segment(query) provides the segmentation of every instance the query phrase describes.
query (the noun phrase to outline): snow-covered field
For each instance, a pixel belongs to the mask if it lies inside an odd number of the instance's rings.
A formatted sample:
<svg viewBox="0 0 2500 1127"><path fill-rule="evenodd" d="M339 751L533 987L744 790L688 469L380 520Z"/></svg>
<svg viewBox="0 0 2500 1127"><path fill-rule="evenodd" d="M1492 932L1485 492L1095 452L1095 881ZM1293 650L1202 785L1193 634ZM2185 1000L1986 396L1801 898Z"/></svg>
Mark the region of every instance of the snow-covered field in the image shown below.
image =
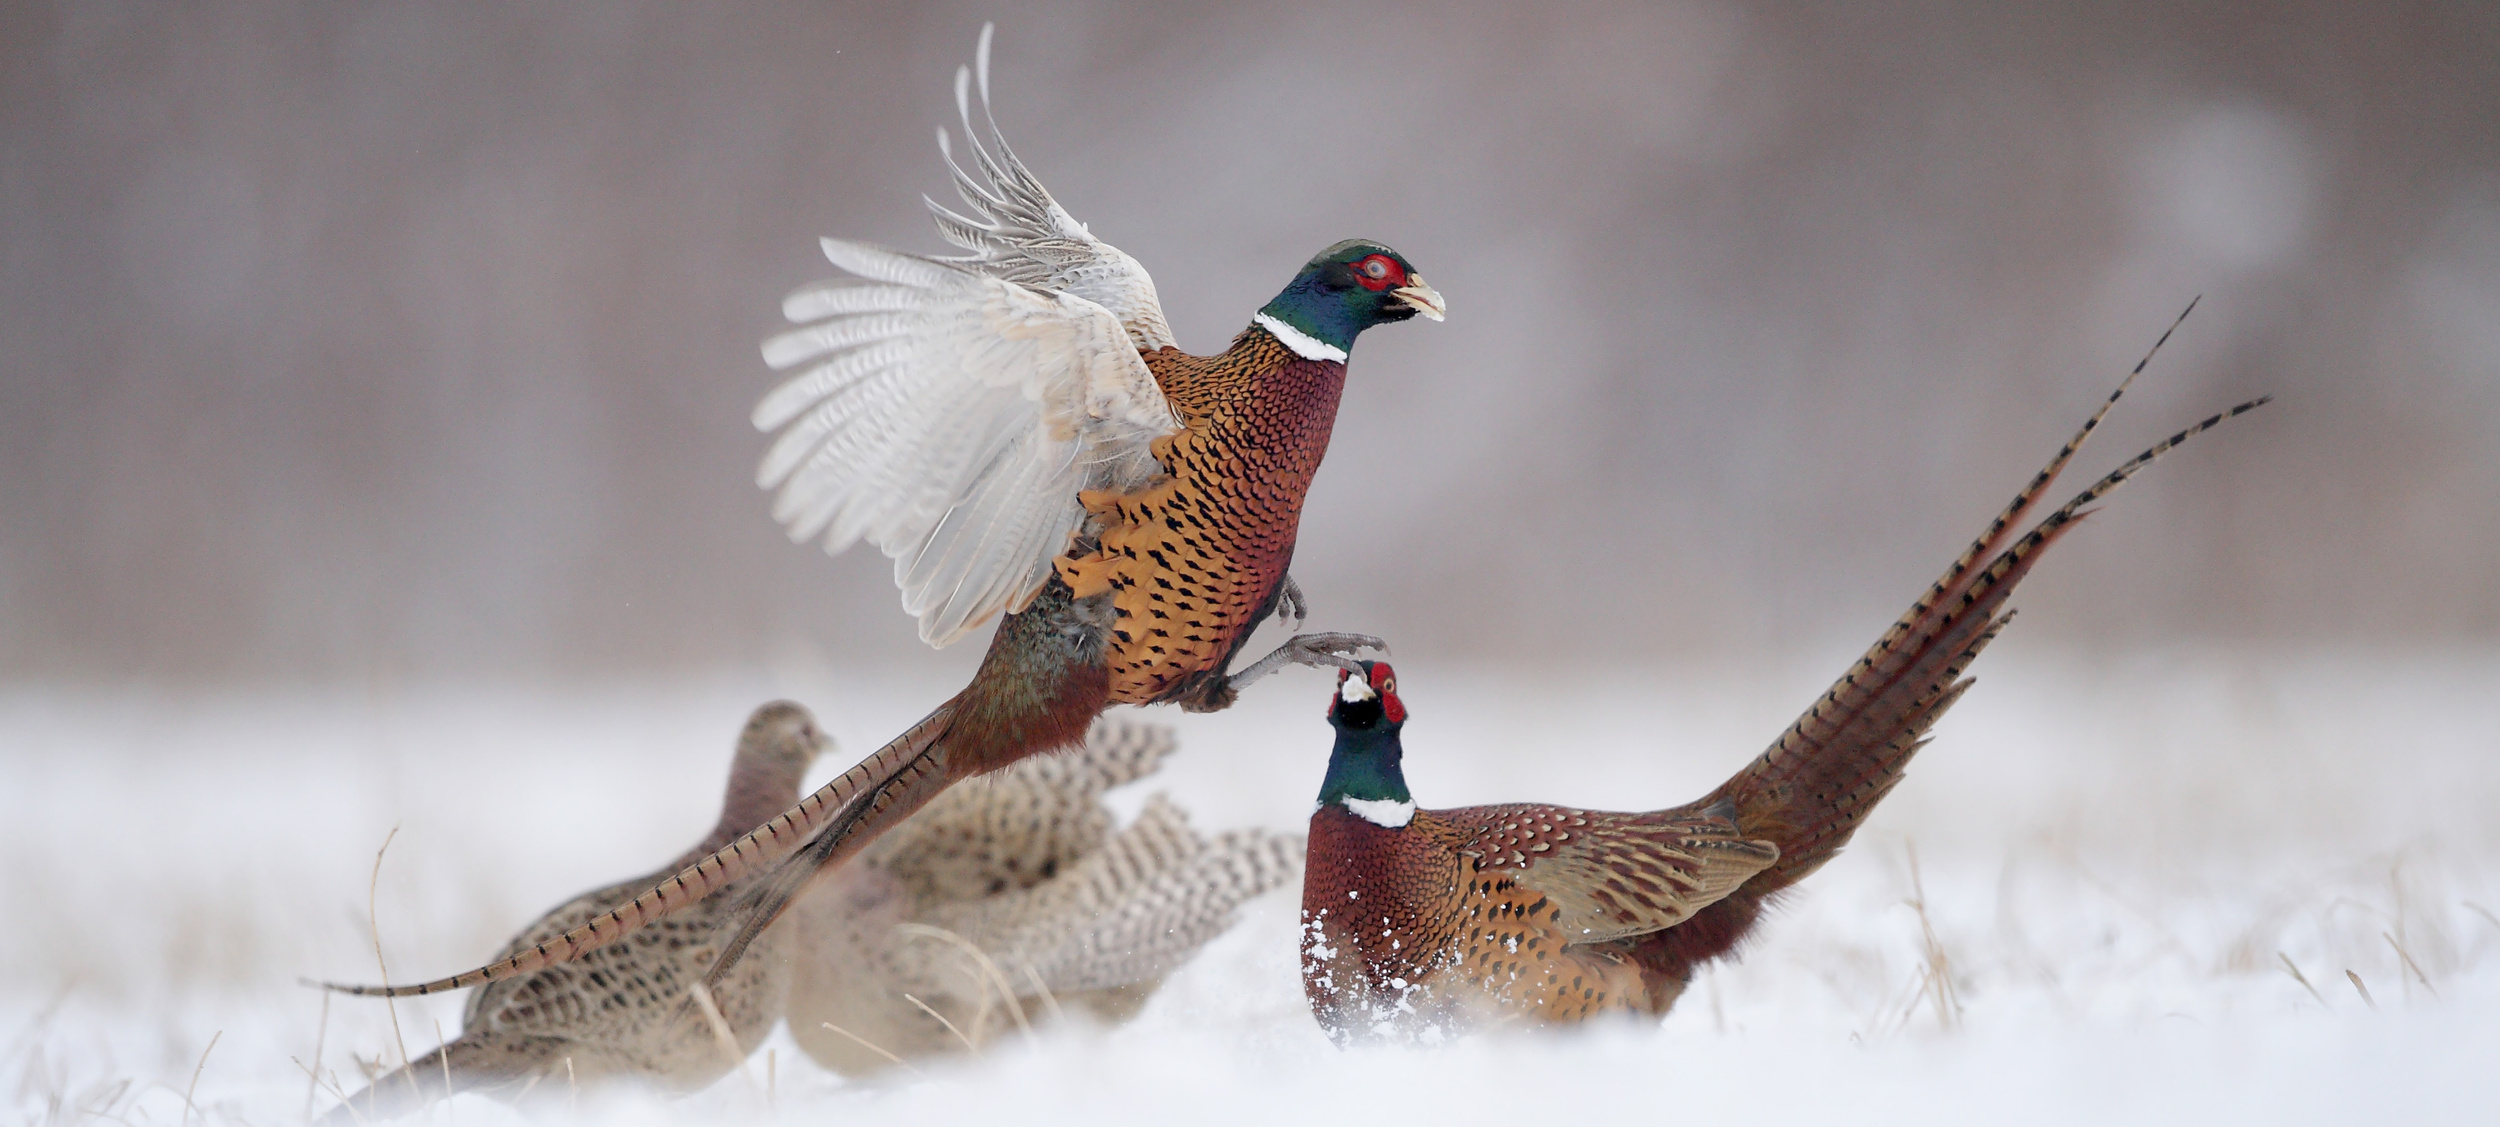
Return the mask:
<svg viewBox="0 0 2500 1127"><path fill-rule="evenodd" d="M2024 649L2019 627L1980 664L1982 681L1850 851L1812 880L1741 963L1708 973L1661 1029L1483 1038L1440 1049L1337 1052L1304 1014L1292 965L1293 895L1271 895L1121 1029L1062 1029L880 1086L846 1085L811 1066L782 1033L737 1076L685 1101L582 1094L579 1117L594 1122L1118 1122L1148 1118L1241 1123L1507 1113L1566 1119L1972 1122L2500 1122L2500 726L2500 653L2302 654L2201 651L2091 657ZM655 865L708 827L733 731L749 706L778 694L808 702L856 756L953 688L940 680L837 676L820 668L689 683L522 690L443 687L213 695L17 684L0 695L0 1109L31 1123L293 1123L319 1107L304 1066L355 1086L359 1064L401 1054L385 1006L302 989L296 977L376 978L366 890L386 836L374 909L394 980L467 968L543 908L582 888ZM1777 670L1549 669L1530 675L1405 662L1410 780L1427 806L1529 798L1620 808L1663 806L1698 794L1759 749L1850 655L1839 649ZM1181 727L1184 750L1159 780L1204 826L1298 826L1325 760L1324 680L1304 671L1278 677L1222 716L1154 715ZM398 1004L397 1025L412 1052L458 1024L457 999ZM437 1122L515 1122L503 1106L465 1096L428 1113Z"/></svg>

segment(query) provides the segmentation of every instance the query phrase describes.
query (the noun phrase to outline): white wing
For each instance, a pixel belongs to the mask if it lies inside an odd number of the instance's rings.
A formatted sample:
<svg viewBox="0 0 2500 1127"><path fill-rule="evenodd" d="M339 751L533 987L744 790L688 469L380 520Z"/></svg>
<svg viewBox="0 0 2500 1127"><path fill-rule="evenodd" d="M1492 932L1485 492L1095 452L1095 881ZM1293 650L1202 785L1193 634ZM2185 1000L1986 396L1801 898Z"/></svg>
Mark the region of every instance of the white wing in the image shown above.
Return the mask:
<svg viewBox="0 0 2500 1127"><path fill-rule="evenodd" d="M972 254L949 260L1033 288L1079 296L1112 311L1142 353L1175 344L1163 316L1152 278L1134 258L1098 239L1061 207L1009 148L990 111L989 60L993 27L984 25L976 57L978 82L989 140L985 145L969 117L969 88L975 72L959 68L954 93L978 178L956 161L946 130L938 130L938 143L953 175L956 190L971 214L960 214L930 199L926 201L944 238Z"/></svg>
<svg viewBox="0 0 2500 1127"><path fill-rule="evenodd" d="M906 610L918 617L923 640L945 646L999 612L1023 609L1083 521L1080 489L1129 489L1156 471L1148 445L1180 425L1128 334L1110 310L1073 292L1045 292L958 264L828 238L822 245L829 260L860 279L805 288L785 300L784 313L803 327L765 342L764 358L776 370L805 367L761 400L752 419L760 430L781 432L757 472L760 487L778 489L773 512L796 541L821 536L829 553L865 538L894 560Z"/></svg>

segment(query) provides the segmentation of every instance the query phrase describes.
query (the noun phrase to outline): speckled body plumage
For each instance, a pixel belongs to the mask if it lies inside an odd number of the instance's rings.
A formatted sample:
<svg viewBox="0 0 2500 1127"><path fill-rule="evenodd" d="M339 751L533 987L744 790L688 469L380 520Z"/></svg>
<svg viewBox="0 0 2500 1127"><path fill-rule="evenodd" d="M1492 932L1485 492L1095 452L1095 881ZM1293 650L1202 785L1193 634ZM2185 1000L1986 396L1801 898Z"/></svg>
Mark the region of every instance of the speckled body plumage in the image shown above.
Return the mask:
<svg viewBox="0 0 2500 1127"><path fill-rule="evenodd" d="M1323 1027L1347 1040L1405 1027L1456 1030L1521 1018L1541 1023L1575 1023L1610 1013L1663 1015L1681 993L1685 981L1656 956L1662 930L1594 939L1562 900L1575 894L1597 903L1605 916L1635 929L1659 918L1681 919L1671 901L1708 882L1700 864L1712 851L1736 853L1740 862L1776 856L1768 845L1736 839L1728 822L1678 811L1630 815L1539 805L1506 805L1417 812L1405 827L1382 827L1338 805L1324 805L1311 817L1303 904L1305 994ZM1549 872L1540 888L1519 880L1536 861L1575 841L1644 842L1651 849L1608 849L1590 872L1560 882Z"/></svg>
<svg viewBox="0 0 2500 1127"><path fill-rule="evenodd" d="M789 1025L794 1039L818 1063L853 1077L876 1073L911 1059L957 1052L1064 1010L1108 1023L1131 1017L1167 974L1227 926L1240 903L1293 879L1303 850L1300 837L1247 830L1201 835L1178 806L1158 793L1128 826L1118 827L1101 794L1153 773L1176 746L1171 729L1105 717L1076 752L1021 761L1003 772L950 791L865 849L855 861L811 884L782 926L794 930Z"/></svg>
<svg viewBox="0 0 2500 1127"><path fill-rule="evenodd" d="M1086 494L1082 500L1100 528L1057 564L1076 598L1110 593L1115 614L1109 658L1108 699L1137 705L1171 700L1193 709L1221 708L1232 700L1221 675L1274 604L1291 559L1304 498L1326 452L1346 374L1344 363L1297 357L1264 329L1251 328L1219 357L1195 357L1167 348L1145 358L1182 422L1182 429L1155 441L1152 454L1165 472L1141 490L1124 495Z"/></svg>
<svg viewBox="0 0 2500 1127"><path fill-rule="evenodd" d="M581 956L761 869L779 867L721 959L726 968L820 868L841 863L951 785L1075 743L1110 703L1172 703L1200 712L1228 707L1241 687L1290 663L1338 666L1379 639L1353 634L1299 634L1241 671L1231 667L1260 618L1283 603L1300 608L1287 574L1304 497L1328 445L1354 339L1372 326L1445 315L1445 302L1396 251L1370 240L1342 240L1310 258L1221 355L1194 357L1176 349L1145 270L1062 210L989 125L987 143L972 124L971 68L957 74L957 102L974 148L968 170L940 137L967 214L931 203L941 234L969 254L937 259L828 238L823 249L851 278L804 288L783 303L798 327L764 343L766 363L792 373L756 407L757 426L781 432L757 473L792 536L839 550L864 539L895 559L897 582L927 641L946 645L999 614L1003 619L972 683L909 730L786 812L615 909L500 963L397 991L415 995L495 980ZM986 118L988 33L985 29L977 64Z"/></svg>
<svg viewBox="0 0 2500 1127"><path fill-rule="evenodd" d="M761 957L744 960L708 987L720 1028L690 999L741 921L734 886L729 894L705 901L570 962L486 984L467 1000L460 1036L346 1099L324 1121L345 1124L401 1115L456 1091L480 1091L509 1099L553 1077L559 1085L625 1080L677 1091L695 1090L723 1076L760 1043L781 1017L790 973L779 929L762 937ZM659 871L583 893L548 912L508 943L497 958L509 958L560 936L631 900L657 879L717 850L796 796L803 772L827 743L804 707L775 701L754 711L741 735L719 823L707 837Z"/></svg>
<svg viewBox="0 0 2500 1127"><path fill-rule="evenodd" d="M2265 402L2262 398L2209 418L2128 461L2018 536L2017 528L2128 385L2124 383L1945 573L1873 647L1760 756L1698 802L1650 813L1610 813L1536 804L1435 811L1415 808L1402 774L1404 707L1387 665L1366 662L1364 679L1344 678L1328 712L1338 739L1311 823L1304 898L1305 991L1317 1020L1340 1043L1386 1036L1431 1036L1505 1022L1566 1024L1608 1013L1662 1015L1682 993L1697 968L1736 949L1774 897L1829 861L1895 784L1939 717L1972 685L1962 674L2012 616L2005 602L2039 559L2097 501L2184 440Z"/></svg>

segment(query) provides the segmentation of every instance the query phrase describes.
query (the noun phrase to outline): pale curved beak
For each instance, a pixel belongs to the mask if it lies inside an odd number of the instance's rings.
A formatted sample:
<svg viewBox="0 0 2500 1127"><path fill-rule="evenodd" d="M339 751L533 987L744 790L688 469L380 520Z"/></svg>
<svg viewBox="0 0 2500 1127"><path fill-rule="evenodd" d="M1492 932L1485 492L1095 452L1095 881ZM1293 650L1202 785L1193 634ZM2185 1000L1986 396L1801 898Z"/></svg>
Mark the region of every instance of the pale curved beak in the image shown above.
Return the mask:
<svg viewBox="0 0 2500 1127"><path fill-rule="evenodd" d="M1417 275L1409 275L1409 284L1391 292L1390 296L1415 310L1423 316L1437 322L1445 320L1446 306L1443 296Z"/></svg>

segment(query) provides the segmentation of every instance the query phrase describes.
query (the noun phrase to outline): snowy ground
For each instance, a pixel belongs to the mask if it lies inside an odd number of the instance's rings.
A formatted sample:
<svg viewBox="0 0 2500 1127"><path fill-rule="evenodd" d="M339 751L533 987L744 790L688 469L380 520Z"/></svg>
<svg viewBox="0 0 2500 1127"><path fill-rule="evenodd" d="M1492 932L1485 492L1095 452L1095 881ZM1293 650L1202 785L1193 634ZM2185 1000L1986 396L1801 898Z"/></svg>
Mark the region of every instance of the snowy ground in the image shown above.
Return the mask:
<svg viewBox="0 0 2500 1127"><path fill-rule="evenodd" d="M2212 651L2090 658L2025 650L2012 636L1981 663L1982 680L1850 852L1816 876L1741 963L1707 975L1661 1029L1481 1039L1442 1049L1338 1053L1302 1011L1291 955L1293 896L1270 896L1123 1028L1063 1030L879 1087L848 1086L809 1065L782 1033L736 1077L683 1102L584 1094L579 1115L594 1122L962 1122L980 1114L1031 1122L1279 1122L1289 1117L1504 1113L1935 1122L2500 1122L2500 735L2487 719L2500 690L2500 653L2286 656ZM305 991L296 976L376 977L365 899L377 849L392 832L374 906L395 980L469 967L522 923L572 891L657 864L707 827L736 723L771 694L808 702L856 756L953 687L934 680L870 680L813 670L698 683L545 691L436 689L212 696L17 685L0 691L0 1108L24 1123L293 1123L304 1116L308 1062L353 1086L357 1062L400 1055L384 1006ZM1552 671L1532 677L1404 662L1411 781L1427 806L1531 798L1619 808L1663 806L1698 794L1759 748L1849 655L1840 649L1789 669ZM1299 824L1326 755L1322 678L1295 672L1263 686L1232 713L1176 721L1185 749L1159 781L1207 827ZM458 1024L456 999L396 1007L410 1051ZM466 1096L429 1113L438 1122L514 1123L507 1108Z"/></svg>

